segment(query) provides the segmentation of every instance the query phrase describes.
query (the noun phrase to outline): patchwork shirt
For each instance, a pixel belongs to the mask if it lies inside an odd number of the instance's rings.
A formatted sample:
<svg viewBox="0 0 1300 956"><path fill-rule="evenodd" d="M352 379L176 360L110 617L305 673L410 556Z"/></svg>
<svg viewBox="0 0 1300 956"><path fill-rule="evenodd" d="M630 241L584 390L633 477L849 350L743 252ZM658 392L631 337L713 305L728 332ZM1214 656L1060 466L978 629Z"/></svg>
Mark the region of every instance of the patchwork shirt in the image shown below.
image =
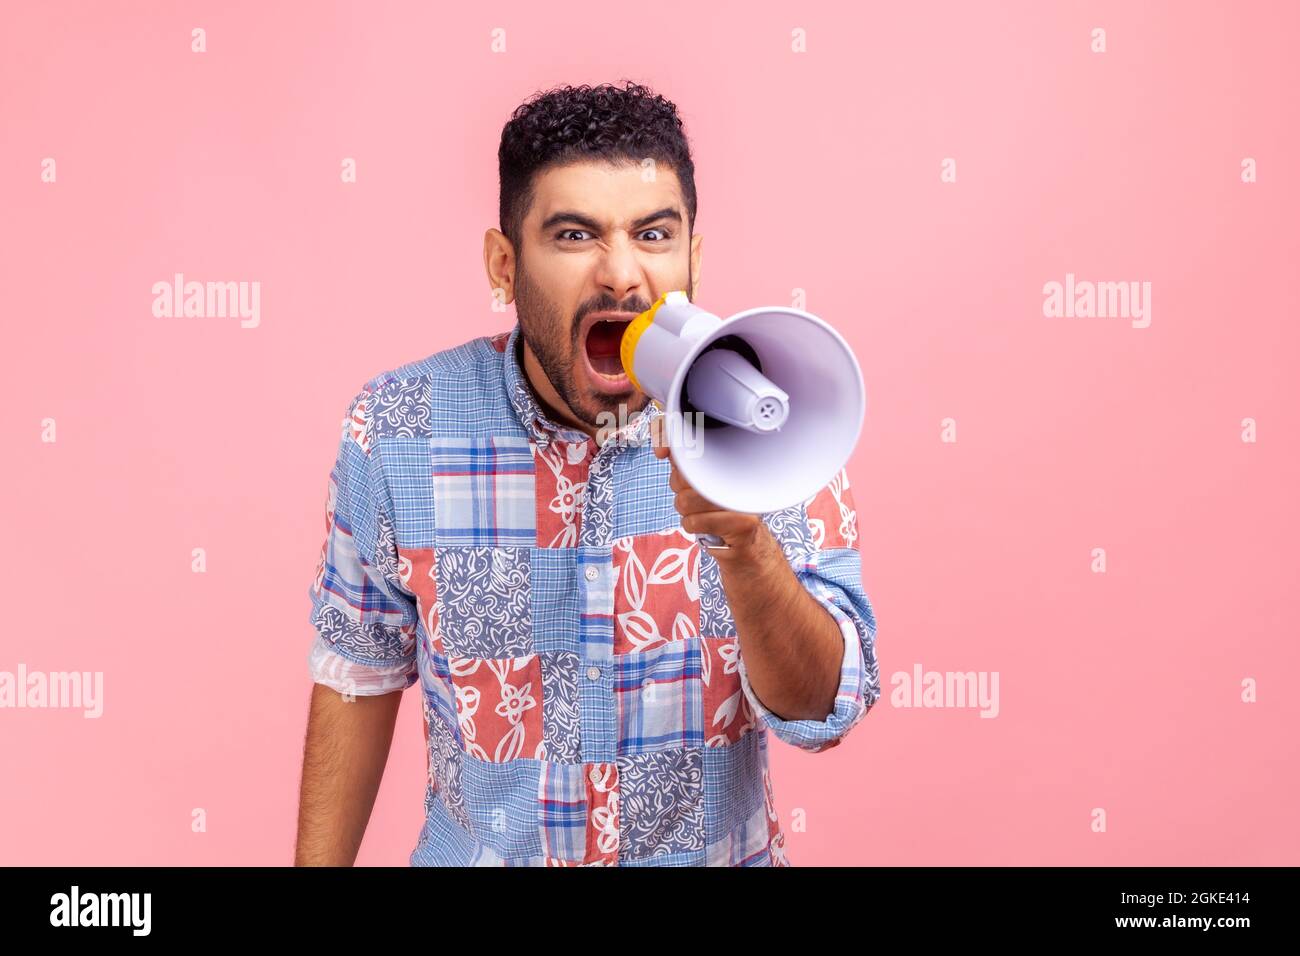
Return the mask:
<svg viewBox="0 0 1300 956"><path fill-rule="evenodd" d="M875 615L862 585L858 523L846 471L800 505L763 515L798 579L837 622L845 646L833 710L823 720L784 719L766 708L751 686L717 563L681 526L669 482L670 462L654 456L649 423L664 412L652 401L603 442L547 419L521 368L519 325L374 376L349 402L328 484L324 543L309 594L314 635L307 661L312 679L349 695L386 694L419 685L427 763L423 826L408 860L412 866L789 865L768 766L768 735L812 753L838 744L880 697Z"/></svg>

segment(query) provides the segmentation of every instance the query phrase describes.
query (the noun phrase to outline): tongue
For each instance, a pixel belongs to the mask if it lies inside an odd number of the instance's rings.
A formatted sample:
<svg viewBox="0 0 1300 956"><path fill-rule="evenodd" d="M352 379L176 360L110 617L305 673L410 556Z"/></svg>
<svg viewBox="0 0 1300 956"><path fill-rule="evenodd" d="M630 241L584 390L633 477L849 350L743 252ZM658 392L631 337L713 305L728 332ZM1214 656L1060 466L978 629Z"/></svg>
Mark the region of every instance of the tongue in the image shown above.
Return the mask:
<svg viewBox="0 0 1300 956"><path fill-rule="evenodd" d="M588 333L586 344L587 354L593 368L598 372L608 375L619 375L623 370L619 353L622 335L628 323L612 322L597 322Z"/></svg>

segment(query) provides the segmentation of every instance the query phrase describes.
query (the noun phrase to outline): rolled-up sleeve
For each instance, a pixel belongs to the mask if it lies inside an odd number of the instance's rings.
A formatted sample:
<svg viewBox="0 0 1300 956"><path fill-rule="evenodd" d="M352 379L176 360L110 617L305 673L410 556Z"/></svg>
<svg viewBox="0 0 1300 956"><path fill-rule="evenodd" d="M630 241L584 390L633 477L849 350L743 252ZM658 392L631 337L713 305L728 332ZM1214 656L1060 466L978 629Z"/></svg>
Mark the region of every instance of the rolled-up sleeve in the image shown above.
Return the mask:
<svg viewBox="0 0 1300 956"><path fill-rule="evenodd" d="M876 653L877 620L862 581L857 520L845 470L833 482L797 509L790 509L792 520L770 524L780 541L797 579L834 619L844 640L838 686L832 711L823 719L784 720L765 707L752 689L742 658L738 662L742 688L758 719L780 739L808 752L818 752L837 746L880 698L879 668Z"/></svg>
<svg viewBox="0 0 1300 956"><path fill-rule="evenodd" d="M391 502L372 444L371 407L375 393L367 386L349 403L334 464L329 475L324 538L314 580L309 588L310 622L315 632L308 655L308 670L313 681L350 695L369 696L404 690L417 680L415 633L417 613L413 597L401 587Z"/></svg>

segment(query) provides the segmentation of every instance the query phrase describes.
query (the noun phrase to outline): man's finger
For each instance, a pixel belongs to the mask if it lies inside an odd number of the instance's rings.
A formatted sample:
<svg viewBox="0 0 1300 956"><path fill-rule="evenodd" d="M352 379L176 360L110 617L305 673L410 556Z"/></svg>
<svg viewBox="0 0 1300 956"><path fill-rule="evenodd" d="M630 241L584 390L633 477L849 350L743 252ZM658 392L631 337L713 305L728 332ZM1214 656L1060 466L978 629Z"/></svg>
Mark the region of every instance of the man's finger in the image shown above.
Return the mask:
<svg viewBox="0 0 1300 956"><path fill-rule="evenodd" d="M715 511L695 512L681 518L682 530L694 535L705 534L713 534L724 538L752 533L755 531L755 515L730 511Z"/></svg>
<svg viewBox="0 0 1300 956"><path fill-rule="evenodd" d="M691 487L674 463L669 479L669 485L671 490L679 493L684 491L691 490Z"/></svg>
<svg viewBox="0 0 1300 956"><path fill-rule="evenodd" d="M670 451L663 437L663 416L655 418L651 423L651 435L653 451L657 459L661 460L668 456Z"/></svg>
<svg viewBox="0 0 1300 956"><path fill-rule="evenodd" d="M674 503L676 509L680 514L685 515L700 512L711 512L723 510L719 504L708 499L694 489L688 486L677 492Z"/></svg>

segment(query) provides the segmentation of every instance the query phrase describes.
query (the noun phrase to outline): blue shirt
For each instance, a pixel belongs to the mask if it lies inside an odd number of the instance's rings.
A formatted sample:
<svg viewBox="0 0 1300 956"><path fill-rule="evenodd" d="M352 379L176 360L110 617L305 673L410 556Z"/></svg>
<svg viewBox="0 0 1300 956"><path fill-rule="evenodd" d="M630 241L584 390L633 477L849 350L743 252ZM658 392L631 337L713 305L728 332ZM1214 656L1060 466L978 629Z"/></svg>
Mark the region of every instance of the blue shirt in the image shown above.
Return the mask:
<svg viewBox="0 0 1300 956"><path fill-rule="evenodd" d="M424 824L408 860L413 865L732 865L789 865L768 767L768 734L809 752L835 746L880 697L873 611L862 585L857 521L846 471L799 506L763 515L798 579L839 624L845 647L834 709L824 720L785 720L765 708L750 685L716 560L681 527L668 483L670 462L655 456L648 426L663 411L652 402L599 445L588 434L550 422L537 403L521 367L519 325L374 376L349 403L328 490L324 542L310 594L314 638L308 659L312 680L353 695L399 692L419 684L427 759Z"/></svg>

